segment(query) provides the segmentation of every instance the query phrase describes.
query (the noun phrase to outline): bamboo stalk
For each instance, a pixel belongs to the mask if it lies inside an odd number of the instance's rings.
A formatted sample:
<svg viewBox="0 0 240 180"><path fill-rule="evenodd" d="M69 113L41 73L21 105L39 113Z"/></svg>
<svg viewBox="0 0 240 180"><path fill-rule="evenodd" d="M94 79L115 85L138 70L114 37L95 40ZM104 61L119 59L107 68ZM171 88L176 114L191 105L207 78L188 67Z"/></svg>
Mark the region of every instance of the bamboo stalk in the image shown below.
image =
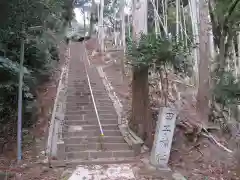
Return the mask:
<svg viewBox="0 0 240 180"><path fill-rule="evenodd" d="M176 0L176 38L178 42L179 40L179 0Z"/></svg>
<svg viewBox="0 0 240 180"><path fill-rule="evenodd" d="M192 0L190 0L189 3L190 13L192 25L192 29L194 40L194 45L196 45L193 50L193 54L195 62L194 67L195 75L194 73L195 79L194 79L196 87L198 90L199 82L199 72L198 68L199 64L199 37L198 20L197 9L196 5L196 1Z"/></svg>

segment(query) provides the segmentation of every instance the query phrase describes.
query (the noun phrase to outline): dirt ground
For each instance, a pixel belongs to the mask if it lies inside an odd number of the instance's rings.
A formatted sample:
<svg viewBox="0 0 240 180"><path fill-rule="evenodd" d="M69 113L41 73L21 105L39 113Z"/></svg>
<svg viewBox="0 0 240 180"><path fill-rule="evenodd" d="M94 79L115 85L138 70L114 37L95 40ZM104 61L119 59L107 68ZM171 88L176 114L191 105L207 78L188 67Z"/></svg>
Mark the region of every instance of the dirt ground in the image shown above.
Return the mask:
<svg viewBox="0 0 240 180"><path fill-rule="evenodd" d="M169 166L174 170L178 171L190 180L236 180L240 179L240 174L237 173L239 169L236 163L235 153L228 153L209 139L198 134L197 133L192 136L188 136L185 129L180 125L184 122L188 124L192 122L201 124L196 114L195 101L194 96L186 94L185 98L181 102L182 107L179 114L177 122L177 126L175 130L169 163ZM121 66L122 54L118 52L107 52L102 56L94 50L98 49L94 43L94 40L89 40L86 44L89 54L91 62L96 65L102 66L116 93L124 107L126 117L129 113L131 103L130 96L131 90L130 86L131 82L130 74L126 75L123 81L121 70ZM213 131L212 134L216 139L217 141L225 146L228 146L229 139L228 135L224 134L220 131Z"/></svg>

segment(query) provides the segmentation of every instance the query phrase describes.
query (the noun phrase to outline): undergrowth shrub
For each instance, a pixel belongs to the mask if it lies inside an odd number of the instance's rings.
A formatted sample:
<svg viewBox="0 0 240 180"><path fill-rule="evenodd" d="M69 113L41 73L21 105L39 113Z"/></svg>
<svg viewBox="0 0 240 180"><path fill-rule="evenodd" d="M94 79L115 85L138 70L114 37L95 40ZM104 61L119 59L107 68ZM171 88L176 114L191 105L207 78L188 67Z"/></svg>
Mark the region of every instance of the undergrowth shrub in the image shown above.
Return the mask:
<svg viewBox="0 0 240 180"><path fill-rule="evenodd" d="M23 97L22 108L23 112L22 123L23 128L28 128L35 124L37 118L32 118L36 116L36 91L39 86L51 77L54 68L59 60L58 45L64 37L66 27L71 19L73 19L72 2L68 0L40 0L42 1L34 0L31 1L25 0L20 1L16 0L2 0L0 3L0 13L2 14L0 17L0 147L3 139L7 140L9 136L15 137L16 133L17 121L18 97L19 71L21 38L24 38L24 68L23 91Z"/></svg>

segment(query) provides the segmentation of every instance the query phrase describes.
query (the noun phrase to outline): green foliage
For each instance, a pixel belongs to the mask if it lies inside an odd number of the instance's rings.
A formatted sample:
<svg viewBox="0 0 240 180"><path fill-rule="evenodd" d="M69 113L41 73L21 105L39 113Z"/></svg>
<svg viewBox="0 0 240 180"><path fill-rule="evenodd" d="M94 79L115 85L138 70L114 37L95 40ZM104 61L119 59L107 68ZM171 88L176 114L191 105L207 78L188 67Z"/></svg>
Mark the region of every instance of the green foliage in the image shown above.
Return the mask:
<svg viewBox="0 0 240 180"><path fill-rule="evenodd" d="M239 77L235 78L231 72L226 72L225 67L228 63L227 62L228 59L232 59L232 49L231 51L232 42L234 43L234 47L237 55L239 55L239 51L237 47L237 33L239 30L240 7L240 0L216 0L213 4L209 2L209 11L211 20L215 46L217 47L220 52L216 54L215 64L213 65L215 69L212 73L212 76L214 80L213 96L215 97L216 101L224 106L228 106L230 108L238 103L239 103L240 90L240 86Z"/></svg>
<svg viewBox="0 0 240 180"><path fill-rule="evenodd" d="M128 59L130 60L129 64L139 67L147 66L151 67L153 64L157 67L160 67L168 65L173 66L177 72L182 72L187 73L187 70L191 68L191 64L192 63L188 62L188 58L187 58L189 54L187 49L189 48L185 47L181 41L177 41L175 37L173 38L161 38L157 35L153 33L151 33L146 35L142 34L138 43L134 42L132 39L128 38L127 43L127 51Z"/></svg>
<svg viewBox="0 0 240 180"><path fill-rule="evenodd" d="M221 46L225 46L225 51L227 52L221 52L225 55L228 53L229 43L233 37L237 35L236 33L239 29L239 23L238 19L240 18L240 1L238 0L218 0L214 2L216 4L212 5L209 0L209 8L210 18L212 23L212 27L214 38L214 42L217 47L222 50L224 48ZM224 44L220 44L221 37L222 39L223 37L225 42Z"/></svg>
<svg viewBox="0 0 240 180"><path fill-rule="evenodd" d="M15 114L16 116L17 104L17 98L18 84L18 78L20 70L20 68L19 64L10 60L6 58L0 57L0 83L1 81L0 88L0 113L1 115L0 124L5 124L9 122L9 118L12 118ZM24 68L24 82L23 86L24 108L25 111L28 103L29 102L33 100L33 95L30 89L29 84L33 84L33 80L31 75L31 71L30 71L26 68Z"/></svg>
<svg viewBox="0 0 240 180"><path fill-rule="evenodd" d="M0 121L0 134L8 128L15 132L17 115L18 93L18 83L20 67L19 68L20 56L20 41L23 37L25 41L24 78L23 87L23 128L28 127L35 123L35 120L32 115L36 112L35 108L36 88L42 83L50 77L55 63L59 60L57 47L60 41L63 39L66 27L73 17L74 15L72 11L72 2L68 0L16 0L2 0L0 3L0 80L0 112L1 116Z"/></svg>
<svg viewBox="0 0 240 180"><path fill-rule="evenodd" d="M240 78L236 79L231 72L227 72L223 73L216 84L216 85L213 92L218 103L220 103L224 105L228 105L235 104L235 105L239 103L240 95L240 83L239 79Z"/></svg>
<svg viewBox="0 0 240 180"><path fill-rule="evenodd" d="M216 1L216 5L214 11L214 12L219 19L220 20L224 21L222 20L227 16L229 16L229 22L234 23L238 23L236 22L235 21L235 20L240 18L240 3L238 2L236 6L236 7L231 10L235 12L228 12L231 11L230 8L231 4L235 1L231 0L216 0L215 3ZM223 15L224 13L225 17L221 15Z"/></svg>

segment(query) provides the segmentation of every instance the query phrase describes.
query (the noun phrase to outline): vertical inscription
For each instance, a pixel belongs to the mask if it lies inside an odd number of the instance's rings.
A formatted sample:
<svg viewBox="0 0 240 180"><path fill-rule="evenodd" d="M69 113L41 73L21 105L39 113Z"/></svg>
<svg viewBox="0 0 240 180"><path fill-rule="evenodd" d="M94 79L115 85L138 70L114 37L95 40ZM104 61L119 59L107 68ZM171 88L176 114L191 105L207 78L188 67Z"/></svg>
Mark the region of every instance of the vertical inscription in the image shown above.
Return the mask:
<svg viewBox="0 0 240 180"><path fill-rule="evenodd" d="M172 141L175 125L176 118L177 114L177 111L173 109L169 108L163 108L161 112L160 110L158 121L158 124L156 128L156 132L153 146L150 159L152 164L156 166L166 167L167 165L170 154L171 147Z"/></svg>

